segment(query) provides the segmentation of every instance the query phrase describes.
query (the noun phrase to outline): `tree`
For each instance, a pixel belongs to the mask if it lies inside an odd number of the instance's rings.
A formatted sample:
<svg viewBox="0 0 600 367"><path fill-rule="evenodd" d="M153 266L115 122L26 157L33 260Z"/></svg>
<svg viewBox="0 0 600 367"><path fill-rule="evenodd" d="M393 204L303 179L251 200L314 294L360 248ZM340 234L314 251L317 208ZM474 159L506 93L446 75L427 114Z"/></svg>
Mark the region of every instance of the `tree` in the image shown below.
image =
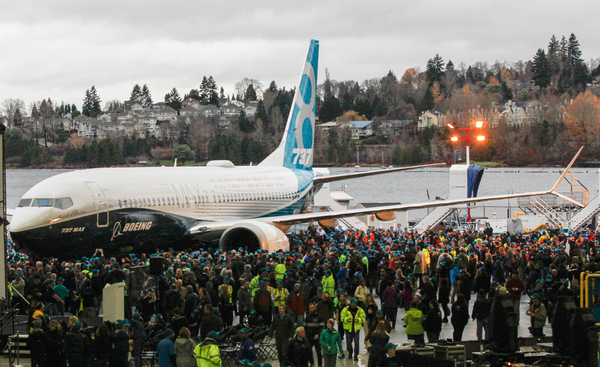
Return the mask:
<svg viewBox="0 0 600 367"><path fill-rule="evenodd" d="M257 95L255 90L253 86L253 84L249 84L247 89L245 95L244 101L246 105L251 101L256 101L257 99Z"/></svg>
<svg viewBox="0 0 600 367"><path fill-rule="evenodd" d="M140 88L139 84L135 84L132 91L130 95L130 100L133 101L142 101L143 96L141 86Z"/></svg>
<svg viewBox="0 0 600 367"><path fill-rule="evenodd" d="M257 79L245 78L240 81L236 82L234 87L237 94L237 100L245 101L246 99L245 94L247 91L249 85L252 85L255 92L259 99L262 95L263 91L263 87L261 83Z"/></svg>
<svg viewBox="0 0 600 367"><path fill-rule="evenodd" d="M505 81L502 81L500 87L500 93L502 97L503 102L506 102L513 99L513 93L511 89L510 89Z"/></svg>
<svg viewBox="0 0 600 367"><path fill-rule="evenodd" d="M164 100L165 104L179 112L182 106L182 101L180 96L176 88L173 88L170 92L165 95Z"/></svg>
<svg viewBox="0 0 600 367"><path fill-rule="evenodd" d="M586 152L589 154L597 153L600 133L600 99L588 91L578 95L565 109L564 122L566 127L573 142L578 146L584 145L592 148Z"/></svg>
<svg viewBox="0 0 600 367"><path fill-rule="evenodd" d="M173 152L173 159L177 159L181 164L185 164L186 161L190 161L194 160L195 156L195 154L193 150L186 144L182 144L177 146Z"/></svg>
<svg viewBox="0 0 600 367"><path fill-rule="evenodd" d="M255 129L255 124L248 118L243 110L242 110L236 120L236 122L239 127L240 131L244 132L245 133L250 133L254 131Z"/></svg>
<svg viewBox="0 0 600 367"><path fill-rule="evenodd" d="M432 89L428 87L425 92L421 105L420 110L421 112L429 110L432 110L434 107L434 95Z"/></svg>
<svg viewBox="0 0 600 367"><path fill-rule="evenodd" d="M143 108L150 108L153 102L152 100L151 93L147 85L145 83L144 86L142 88L142 104Z"/></svg>
<svg viewBox="0 0 600 367"><path fill-rule="evenodd" d="M425 73L426 75L428 86L432 87L434 82L442 83L442 77L444 73L444 63L442 58L438 54L433 58L428 60Z"/></svg>
<svg viewBox="0 0 600 367"><path fill-rule="evenodd" d="M85 97L83 101L82 112L85 115L91 117L95 117L101 113L101 101L96 89L94 85L90 89L86 90ZM42 101L42 105L44 105L44 101Z"/></svg>
<svg viewBox="0 0 600 367"><path fill-rule="evenodd" d="M539 86L543 90L550 84L551 80L551 71L549 63L544 50L540 48L535 55L533 60L532 71L533 75L532 78L535 85Z"/></svg>

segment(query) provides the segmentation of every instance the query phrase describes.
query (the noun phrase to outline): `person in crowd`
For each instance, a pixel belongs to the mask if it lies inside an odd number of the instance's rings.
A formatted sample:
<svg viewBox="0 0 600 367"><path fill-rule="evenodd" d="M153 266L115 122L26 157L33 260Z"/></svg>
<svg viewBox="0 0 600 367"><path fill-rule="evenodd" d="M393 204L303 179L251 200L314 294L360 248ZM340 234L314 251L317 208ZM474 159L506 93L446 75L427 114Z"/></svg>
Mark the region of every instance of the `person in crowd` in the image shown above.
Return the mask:
<svg viewBox="0 0 600 367"><path fill-rule="evenodd" d="M111 338L109 326L107 323L104 323L97 327L93 337L92 343L93 355L94 366L101 367L108 367L110 359L112 355L112 344L113 342Z"/></svg>
<svg viewBox="0 0 600 367"><path fill-rule="evenodd" d="M283 346L286 341L294 336L294 323L290 315L286 311L286 306L281 304L278 308L278 314L274 316L271 326L269 330L269 338L275 338L277 352L280 365L282 365L284 359L284 355Z"/></svg>
<svg viewBox="0 0 600 367"><path fill-rule="evenodd" d="M437 343L442 329L442 319L440 307L438 302L434 299L429 302L429 310L422 324L427 337L429 343Z"/></svg>
<svg viewBox="0 0 600 367"><path fill-rule="evenodd" d="M194 354L194 350L197 344L190 338L191 334L189 329L185 326L180 328L177 339L176 339L174 344L176 356L177 367L195 367L197 363Z"/></svg>
<svg viewBox="0 0 600 367"><path fill-rule="evenodd" d="M133 343L130 337L129 330L128 330L130 325L128 319L122 320L117 320L116 325L116 329L111 335L112 344L113 348L111 354L111 365L118 367L127 367L129 363L128 359L130 351L132 351Z"/></svg>
<svg viewBox="0 0 600 367"><path fill-rule="evenodd" d="M406 333L409 340L414 340L414 344L425 344L424 339L424 334L423 323L424 317L423 313L419 308L418 302L413 300L410 308L407 312L403 319L406 325Z"/></svg>
<svg viewBox="0 0 600 367"><path fill-rule="evenodd" d="M242 342L241 344L240 351L238 357L238 361L248 360L248 361L252 362L256 360L256 349L254 343L248 336L249 332L247 328L242 328L239 333L240 338Z"/></svg>
<svg viewBox="0 0 600 367"><path fill-rule="evenodd" d="M174 332L170 328L164 330L164 338L158 343L157 348L157 355L158 359L159 367L175 367L177 366L175 350L173 341L174 337Z"/></svg>
<svg viewBox="0 0 600 367"><path fill-rule="evenodd" d="M89 362L89 358L91 354L91 346L89 338L80 332L82 327L81 323L78 321L73 324L71 330L66 334L65 341L65 347L67 359L69 367L86 367Z"/></svg>
<svg viewBox="0 0 600 367"><path fill-rule="evenodd" d="M397 344L389 343L385 346L386 352L385 357L383 357L379 360L378 367L403 367L402 362L399 356L396 355Z"/></svg>
<svg viewBox="0 0 600 367"><path fill-rule="evenodd" d="M295 336L287 341L286 346L287 352L285 361L290 365L296 367L305 367L314 366L314 359L310 343L306 337L306 332L304 327L298 327L295 332Z"/></svg>
<svg viewBox="0 0 600 367"><path fill-rule="evenodd" d="M371 335L368 341L369 346L369 354L368 367L373 367L377 366L380 359L385 353L385 347L389 341L390 336L386 330L384 321L379 321L374 332Z"/></svg>
<svg viewBox="0 0 600 367"><path fill-rule="evenodd" d="M335 367L337 362L336 357L338 355L343 358L343 348L341 340L341 336L339 332L334 329L335 323L335 319L331 318L327 320L327 326L321 333L319 340L322 350L324 363L324 367Z"/></svg>
<svg viewBox="0 0 600 367"><path fill-rule="evenodd" d="M360 332L366 319L366 316L363 309L357 306L357 300L353 297L350 302L350 306L344 308L341 313L340 319L342 320L344 329L346 333L346 348L348 352L348 358L351 359L354 352L354 360L358 362Z"/></svg>
<svg viewBox="0 0 600 367"><path fill-rule="evenodd" d="M473 306L472 315L472 319L476 320L477 326L476 333L477 337L477 341L481 343L484 341L489 342L491 337L490 330L490 319L491 313L492 301L486 297L486 292L483 288L478 291L478 296ZM483 338L483 330L485 330L485 338Z"/></svg>
<svg viewBox="0 0 600 367"><path fill-rule="evenodd" d="M453 305L451 310L452 314L451 321L454 331L453 332L453 339L455 342L462 341L462 336L464 329L467 324L469 319L468 306L465 299L464 294L461 293L457 295L457 299Z"/></svg>
<svg viewBox="0 0 600 367"><path fill-rule="evenodd" d="M198 367L221 367L222 363L220 349L216 340L217 336L215 331L210 331L201 343L197 345L194 349L193 354L196 359Z"/></svg>
<svg viewBox="0 0 600 367"><path fill-rule="evenodd" d="M322 367L322 350L319 340L321 333L325 327L325 324L322 316L317 312L317 308L315 303L309 303L309 312L306 316L304 326L306 334L306 337L309 342L311 346L311 354L313 346L317 356L317 363L319 367Z"/></svg>
<svg viewBox="0 0 600 367"><path fill-rule="evenodd" d="M38 319L33 322L33 331L29 335L27 339L27 346L30 351L31 357L31 367L46 367L46 346L49 340L48 337L41 328L42 324Z"/></svg>
<svg viewBox="0 0 600 367"><path fill-rule="evenodd" d="M384 291L381 299L382 301L382 308L386 317L390 321L392 325L392 329L395 329L397 314L398 304L397 306L398 294L394 286L392 280L387 280L387 287Z"/></svg>
<svg viewBox="0 0 600 367"><path fill-rule="evenodd" d="M546 322L547 312L546 308L540 300L540 296L535 292L531 297L532 302L526 313L530 317L531 323L529 330L532 336L539 339L544 337L543 328Z"/></svg>

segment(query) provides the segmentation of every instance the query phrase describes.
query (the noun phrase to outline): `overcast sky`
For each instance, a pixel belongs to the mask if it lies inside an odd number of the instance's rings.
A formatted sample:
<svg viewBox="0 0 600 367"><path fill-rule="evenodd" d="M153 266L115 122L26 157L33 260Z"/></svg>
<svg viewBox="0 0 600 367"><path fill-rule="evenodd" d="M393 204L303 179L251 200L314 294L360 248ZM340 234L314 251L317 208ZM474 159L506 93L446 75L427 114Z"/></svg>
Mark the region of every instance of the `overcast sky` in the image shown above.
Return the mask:
<svg viewBox="0 0 600 367"><path fill-rule="evenodd" d="M575 32L586 60L600 57L597 16L600 12L600 0L571 2L551 0L505 1L428 0L380 1L209 1L108 0L100 1L64 0L28 2L0 0L0 102L6 98L21 98L29 108L31 102L50 97L53 101L75 103L80 110L85 90L95 85L103 102L111 100L127 100L134 84L148 84L155 102L160 101L171 88L176 87L182 96L192 88L198 88L203 76L212 75L220 87L231 95L235 83L245 77L259 79L266 87L274 79L279 86L293 87L296 83L311 38L320 40L319 84L323 82L326 67L334 80L362 80L384 76L390 69L400 77L407 68L418 67L424 71L427 60L439 53L445 61L472 63L479 61L492 63L496 60L513 62L531 59L539 47L546 47L553 33L558 37Z"/></svg>

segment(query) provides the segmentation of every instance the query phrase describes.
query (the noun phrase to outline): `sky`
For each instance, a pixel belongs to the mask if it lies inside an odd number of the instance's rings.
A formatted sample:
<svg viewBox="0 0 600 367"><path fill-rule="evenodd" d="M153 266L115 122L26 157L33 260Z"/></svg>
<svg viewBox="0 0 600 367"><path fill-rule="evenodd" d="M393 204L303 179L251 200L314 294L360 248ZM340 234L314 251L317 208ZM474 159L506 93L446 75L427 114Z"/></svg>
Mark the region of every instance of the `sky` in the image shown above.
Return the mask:
<svg viewBox="0 0 600 367"><path fill-rule="evenodd" d="M427 60L439 54L445 62L463 63L530 60L538 48L546 48L551 36L577 35L585 60L600 58L597 27L600 2L586 0L574 2L551 0L505 1L501 2L461 0L301 1L248 1L230 0L215 2L200 1L118 0L91 1L87 0L17 1L0 0L0 103L8 98L22 99L28 108L34 101L50 98L55 102L75 103L80 110L86 89L95 86L103 102L128 99L134 84L147 84L155 102L162 101L165 94L175 86L181 96L200 85L203 77L211 75L227 95L233 93L235 83L245 78L257 79L266 87L273 81L289 89L298 83L300 71L311 39L320 40L319 84L324 82L326 67L331 79L339 81L381 78L391 69L399 78L406 69L413 67L424 70Z"/></svg>

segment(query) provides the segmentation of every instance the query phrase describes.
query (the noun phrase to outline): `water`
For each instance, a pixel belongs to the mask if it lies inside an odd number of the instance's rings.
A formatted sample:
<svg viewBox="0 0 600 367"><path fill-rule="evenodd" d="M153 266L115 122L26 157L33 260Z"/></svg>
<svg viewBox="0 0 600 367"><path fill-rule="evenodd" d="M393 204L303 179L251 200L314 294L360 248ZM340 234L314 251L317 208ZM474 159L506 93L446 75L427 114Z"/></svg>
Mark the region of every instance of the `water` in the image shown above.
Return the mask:
<svg viewBox="0 0 600 367"><path fill-rule="evenodd" d="M433 200L438 196L446 200L449 193L449 167L400 172L335 182L331 184L331 191L341 191L343 186L347 184L347 193L354 198L352 205L362 202L400 202L404 204ZM549 190L560 176L559 168L487 168L482 179L478 196L497 195L530 191L540 191ZM14 209L25 192L44 179L62 173L68 172L72 170L60 169L51 170L43 169L10 169L6 171L7 181L7 204L9 209ZM499 217L506 217L508 207L510 217L518 210L516 199L477 204L479 208L471 212L473 216L491 216L495 211ZM599 178L598 169L576 168L574 174L590 191L590 200L598 194ZM426 210L414 210L409 212L409 219L421 218L426 214ZM332 174L355 172L355 168L330 168ZM557 191L568 192L571 186L564 180ZM370 168L360 168L360 170L367 170Z"/></svg>

